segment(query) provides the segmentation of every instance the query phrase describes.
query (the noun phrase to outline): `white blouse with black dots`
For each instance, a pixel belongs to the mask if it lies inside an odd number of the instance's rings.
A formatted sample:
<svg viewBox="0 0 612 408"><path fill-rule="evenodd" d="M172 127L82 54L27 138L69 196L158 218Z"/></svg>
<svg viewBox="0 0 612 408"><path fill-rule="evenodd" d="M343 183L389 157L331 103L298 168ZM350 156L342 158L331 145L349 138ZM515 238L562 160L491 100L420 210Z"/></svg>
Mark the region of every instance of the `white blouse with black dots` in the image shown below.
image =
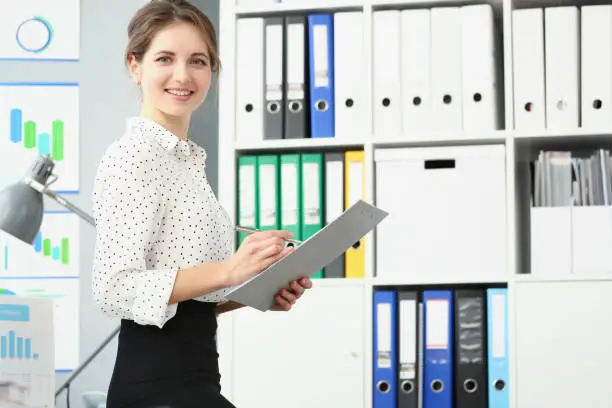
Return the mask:
<svg viewBox="0 0 612 408"><path fill-rule="evenodd" d="M227 214L219 204L207 181L204 169L206 156L205 150L190 140L183 140L152 120L136 117L128 120L125 134L110 145L101 160L95 180L93 195L93 211L96 224L96 240L93 270L93 293L96 302L103 312L114 317L132 320L140 324L162 326L176 314L177 304L167 305L178 270L209 262L217 262L227 259L232 253L233 227ZM228 289L195 298L204 302L222 302Z"/></svg>

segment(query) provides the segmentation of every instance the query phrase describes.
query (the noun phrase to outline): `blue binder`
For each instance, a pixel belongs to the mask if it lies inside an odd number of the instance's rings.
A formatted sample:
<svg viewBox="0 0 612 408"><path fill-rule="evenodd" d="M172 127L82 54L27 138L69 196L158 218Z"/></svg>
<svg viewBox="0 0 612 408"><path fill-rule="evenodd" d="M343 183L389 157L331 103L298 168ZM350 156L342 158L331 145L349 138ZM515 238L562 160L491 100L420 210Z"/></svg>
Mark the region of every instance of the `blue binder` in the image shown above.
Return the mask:
<svg viewBox="0 0 612 408"><path fill-rule="evenodd" d="M424 319L425 323L424 332L425 338L423 378L424 385L423 400L423 408L453 408L453 299L452 290L432 290L423 292L422 296L424 307Z"/></svg>
<svg viewBox="0 0 612 408"><path fill-rule="evenodd" d="M489 408L509 408L509 392L508 387L509 373L508 350L508 323L507 288L489 288L487 291L487 313L488 351L488 369L489 375L488 388Z"/></svg>
<svg viewBox="0 0 612 408"><path fill-rule="evenodd" d="M308 16L309 42L309 88L310 104L311 138L327 138L335 136L335 113L334 90L334 47L333 14L313 14Z"/></svg>
<svg viewBox="0 0 612 408"><path fill-rule="evenodd" d="M375 290L373 296L373 408L396 408L397 404L397 393L396 389L397 367L397 295L395 291Z"/></svg>

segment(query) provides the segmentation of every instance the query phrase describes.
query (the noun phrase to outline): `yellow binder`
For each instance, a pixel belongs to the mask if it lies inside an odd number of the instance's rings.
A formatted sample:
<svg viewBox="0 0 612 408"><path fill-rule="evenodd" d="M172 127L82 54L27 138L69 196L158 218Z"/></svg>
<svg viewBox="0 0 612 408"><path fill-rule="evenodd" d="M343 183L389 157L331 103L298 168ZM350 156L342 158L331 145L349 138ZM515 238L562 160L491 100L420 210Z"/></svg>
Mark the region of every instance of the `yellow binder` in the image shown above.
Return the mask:
<svg viewBox="0 0 612 408"><path fill-rule="evenodd" d="M349 208L352 204L361 199L365 199L364 151L345 151L345 209ZM357 248L350 248L346 251L345 266L345 278L365 278L365 253L364 249L365 243L363 237L358 244Z"/></svg>

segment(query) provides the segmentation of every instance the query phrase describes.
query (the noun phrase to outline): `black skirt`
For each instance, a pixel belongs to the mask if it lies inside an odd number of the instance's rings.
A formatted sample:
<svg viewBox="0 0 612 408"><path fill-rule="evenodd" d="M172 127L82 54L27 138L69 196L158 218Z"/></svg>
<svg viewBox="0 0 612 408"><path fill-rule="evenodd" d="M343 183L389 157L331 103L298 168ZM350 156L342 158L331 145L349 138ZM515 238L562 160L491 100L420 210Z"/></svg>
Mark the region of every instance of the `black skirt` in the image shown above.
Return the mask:
<svg viewBox="0 0 612 408"><path fill-rule="evenodd" d="M178 304L176 315L165 324L161 329L155 326L138 324L130 320L122 320L119 336L117 356L109 388L106 407L111 408L236 408L220 394L220 377L218 365L218 356L215 337L217 328L217 323L214 303L189 300Z"/></svg>

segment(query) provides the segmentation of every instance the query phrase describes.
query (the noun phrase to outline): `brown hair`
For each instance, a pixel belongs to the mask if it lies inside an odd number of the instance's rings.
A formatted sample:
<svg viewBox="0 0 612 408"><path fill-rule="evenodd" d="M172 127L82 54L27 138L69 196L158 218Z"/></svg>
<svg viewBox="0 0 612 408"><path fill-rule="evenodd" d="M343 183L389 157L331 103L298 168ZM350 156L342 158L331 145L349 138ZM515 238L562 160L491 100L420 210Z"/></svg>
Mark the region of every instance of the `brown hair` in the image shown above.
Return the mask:
<svg viewBox="0 0 612 408"><path fill-rule="evenodd" d="M186 22L192 24L201 32L208 47L211 68L211 72L218 72L220 65L216 33L213 24L205 14L187 0L153 0L138 10L131 20L128 26L128 44L126 48L125 61L127 62L130 55L134 55L137 61L141 62L143 56L148 49L155 34L168 25L175 22Z"/></svg>

